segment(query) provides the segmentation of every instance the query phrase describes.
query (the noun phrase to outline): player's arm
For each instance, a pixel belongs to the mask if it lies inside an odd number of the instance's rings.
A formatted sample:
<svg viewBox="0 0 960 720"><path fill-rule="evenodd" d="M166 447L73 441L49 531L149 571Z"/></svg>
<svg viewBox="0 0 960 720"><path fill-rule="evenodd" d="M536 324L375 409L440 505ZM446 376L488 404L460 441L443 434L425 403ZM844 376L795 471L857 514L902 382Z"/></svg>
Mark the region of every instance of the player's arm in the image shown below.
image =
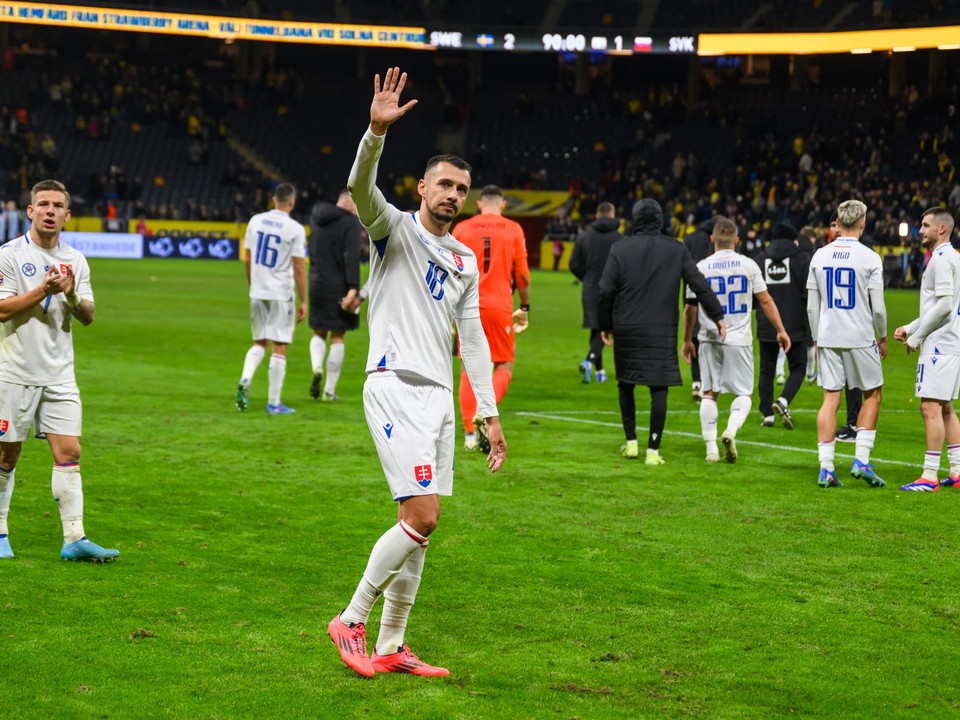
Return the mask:
<svg viewBox="0 0 960 720"><path fill-rule="evenodd" d="M619 281L619 263L617 253L611 250L607 258L598 287L599 291L597 306L597 321L605 344L612 345L613 320L614 305Z"/></svg>
<svg viewBox="0 0 960 720"><path fill-rule="evenodd" d="M724 314L723 309L718 299L694 261L688 250L684 247L681 268L681 276L688 288L687 292L692 293L698 303L703 309L708 318L717 324L721 339L725 339L725 326L723 322Z"/></svg>
<svg viewBox="0 0 960 720"><path fill-rule="evenodd" d="M696 355L696 348L692 340L693 329L696 323L698 311L698 307L695 300L691 301L687 300L684 305L683 320L683 332L682 355L683 359L689 364Z"/></svg>
<svg viewBox="0 0 960 720"><path fill-rule="evenodd" d="M66 268L64 288L63 292L70 314L86 327L93 323L95 307L91 298L82 297L80 293L80 283L72 268L69 264ZM89 280L85 277L84 283L86 287L85 294L89 294Z"/></svg>
<svg viewBox="0 0 960 720"><path fill-rule="evenodd" d="M66 286L66 276L59 273L55 267L51 267L44 275L44 283L24 293L5 296L0 299L0 322L5 322L43 302L48 296L55 295L63 291ZM13 273L5 268L0 268L0 276L15 277Z"/></svg>
<svg viewBox="0 0 960 720"><path fill-rule="evenodd" d="M414 99L400 107L399 98L407 78L406 73L401 74L398 68L390 68L386 73L382 87L379 73L374 77L374 94L370 109L370 124L361 141L357 156L351 169L347 186L357 208L358 219L371 231L371 240L380 240L388 234L388 222L385 218L389 206L381 192L376 186L376 175L385 135L390 125L401 117L418 102Z"/></svg>
<svg viewBox="0 0 960 720"><path fill-rule="evenodd" d="M769 292L765 290L754 294L764 314L777 331L777 341L779 346L787 353L790 349L792 344L788 334L783 325L782 320L775 302Z"/></svg>
<svg viewBox="0 0 960 720"><path fill-rule="evenodd" d="M513 313L514 331L518 335L528 328L528 317L530 306L530 276L525 249L525 239L521 230L517 242L519 246L516 255L513 271L513 279L519 298L519 308Z"/></svg>
<svg viewBox="0 0 960 720"><path fill-rule="evenodd" d="M471 317L457 317L457 326L460 342L460 357L473 389L477 402L477 414L486 420L491 449L488 459L488 465L494 473L506 458L506 445L500 424L490 370L491 363L489 345L483 330L479 315Z"/></svg>
<svg viewBox="0 0 960 720"><path fill-rule="evenodd" d="M806 307L808 322L811 332L812 339L815 344L818 342L818 334L821 306L819 288L815 285L808 284L807 289L807 303Z"/></svg>
<svg viewBox="0 0 960 720"><path fill-rule="evenodd" d="M298 304L296 322L300 322L306 317L307 309L307 288L306 277L305 258L294 256L292 260L293 276L298 298Z"/></svg>
<svg viewBox="0 0 960 720"><path fill-rule="evenodd" d="M887 316L884 298L883 287L878 288L872 288L868 291L873 315L873 323L881 359L885 357L887 353L886 337L887 335Z"/></svg>

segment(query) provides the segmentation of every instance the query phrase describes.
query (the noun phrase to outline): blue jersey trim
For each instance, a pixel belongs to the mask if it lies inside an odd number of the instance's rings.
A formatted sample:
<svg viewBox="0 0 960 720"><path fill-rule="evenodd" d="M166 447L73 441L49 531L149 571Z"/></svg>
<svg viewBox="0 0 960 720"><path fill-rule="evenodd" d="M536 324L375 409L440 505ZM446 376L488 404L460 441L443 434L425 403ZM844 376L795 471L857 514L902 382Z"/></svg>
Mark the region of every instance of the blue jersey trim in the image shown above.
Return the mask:
<svg viewBox="0 0 960 720"><path fill-rule="evenodd" d="M385 252L386 246L389 239L389 235L381 239L373 241L373 244L377 252L379 258L383 259Z"/></svg>

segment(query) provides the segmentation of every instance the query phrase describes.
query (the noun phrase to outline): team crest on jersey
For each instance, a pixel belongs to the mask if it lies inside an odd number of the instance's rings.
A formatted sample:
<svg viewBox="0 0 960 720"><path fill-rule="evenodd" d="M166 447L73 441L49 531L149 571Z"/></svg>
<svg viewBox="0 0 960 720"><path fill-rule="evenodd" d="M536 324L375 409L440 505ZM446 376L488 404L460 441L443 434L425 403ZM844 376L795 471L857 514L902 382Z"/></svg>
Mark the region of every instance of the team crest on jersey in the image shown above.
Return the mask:
<svg viewBox="0 0 960 720"><path fill-rule="evenodd" d="M30 277L34 276L38 270L34 264L27 262L22 265L22 271L25 276Z"/></svg>
<svg viewBox="0 0 960 720"><path fill-rule="evenodd" d="M426 489L432 482L432 466L428 464L429 465L420 465L414 467L414 473L417 484Z"/></svg>
<svg viewBox="0 0 960 720"><path fill-rule="evenodd" d="M464 270L463 258L455 253L451 252L453 258L456 265L457 271L463 272Z"/></svg>
<svg viewBox="0 0 960 720"><path fill-rule="evenodd" d="M4 419L0 419L0 436L5 435L8 430L9 426L8 420Z"/></svg>

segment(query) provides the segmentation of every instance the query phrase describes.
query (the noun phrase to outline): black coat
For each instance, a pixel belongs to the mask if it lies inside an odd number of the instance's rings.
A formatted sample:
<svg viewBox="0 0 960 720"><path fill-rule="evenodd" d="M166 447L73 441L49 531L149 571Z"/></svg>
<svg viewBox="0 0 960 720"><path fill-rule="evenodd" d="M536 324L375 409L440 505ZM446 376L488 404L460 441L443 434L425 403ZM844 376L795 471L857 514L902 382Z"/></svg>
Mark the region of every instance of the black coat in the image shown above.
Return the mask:
<svg viewBox="0 0 960 720"><path fill-rule="evenodd" d="M785 328L792 342L810 342L811 336L806 311L806 283L811 256L788 239L775 239L769 245L757 258L768 291L776 304ZM776 342L776 330L762 311L757 311L757 338L762 342Z"/></svg>
<svg viewBox="0 0 960 720"><path fill-rule="evenodd" d="M707 314L714 321L722 320L723 312L719 302L683 244L675 239L661 234L663 222L662 210L656 200L640 201L634 213L634 235L625 238L612 246L600 283L598 318L602 330L615 333L614 354L618 381L645 386L675 386L681 384L677 351L681 280L691 288Z"/></svg>
<svg viewBox="0 0 960 720"><path fill-rule="evenodd" d="M319 202L312 209L310 220L311 233L309 239L310 285L321 293L338 299L344 297L350 289L360 289L360 248L362 240L362 227L358 218L346 210L327 202Z"/></svg>
<svg viewBox="0 0 960 720"><path fill-rule="evenodd" d="M690 253L695 263L699 263L700 261L713 254L715 250L711 241L711 236L717 221L718 217L714 217L701 223L695 231L687 235L683 240L684 245Z"/></svg>
<svg viewBox="0 0 960 720"><path fill-rule="evenodd" d="M569 260L570 270L582 283L583 328L598 329L597 308L599 297L599 283L610 249L614 242L624 237L618 232L619 222L616 218L599 218L592 223L588 229L577 238Z"/></svg>

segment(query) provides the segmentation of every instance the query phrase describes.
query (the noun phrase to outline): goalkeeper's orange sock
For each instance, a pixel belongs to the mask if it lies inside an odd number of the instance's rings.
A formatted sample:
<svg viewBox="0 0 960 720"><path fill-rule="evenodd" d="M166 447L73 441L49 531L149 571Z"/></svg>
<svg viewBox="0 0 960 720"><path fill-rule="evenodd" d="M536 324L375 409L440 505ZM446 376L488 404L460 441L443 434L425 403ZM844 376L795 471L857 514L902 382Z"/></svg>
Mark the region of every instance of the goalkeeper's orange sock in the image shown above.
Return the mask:
<svg viewBox="0 0 960 720"><path fill-rule="evenodd" d="M476 414L477 408L477 402L466 372L462 372L460 379L459 396L461 412L465 433L471 433L475 432L475 426L473 420Z"/></svg>
<svg viewBox="0 0 960 720"><path fill-rule="evenodd" d="M507 392L512 378L512 372L504 368L497 368L493 374L493 384L496 402L499 405Z"/></svg>

